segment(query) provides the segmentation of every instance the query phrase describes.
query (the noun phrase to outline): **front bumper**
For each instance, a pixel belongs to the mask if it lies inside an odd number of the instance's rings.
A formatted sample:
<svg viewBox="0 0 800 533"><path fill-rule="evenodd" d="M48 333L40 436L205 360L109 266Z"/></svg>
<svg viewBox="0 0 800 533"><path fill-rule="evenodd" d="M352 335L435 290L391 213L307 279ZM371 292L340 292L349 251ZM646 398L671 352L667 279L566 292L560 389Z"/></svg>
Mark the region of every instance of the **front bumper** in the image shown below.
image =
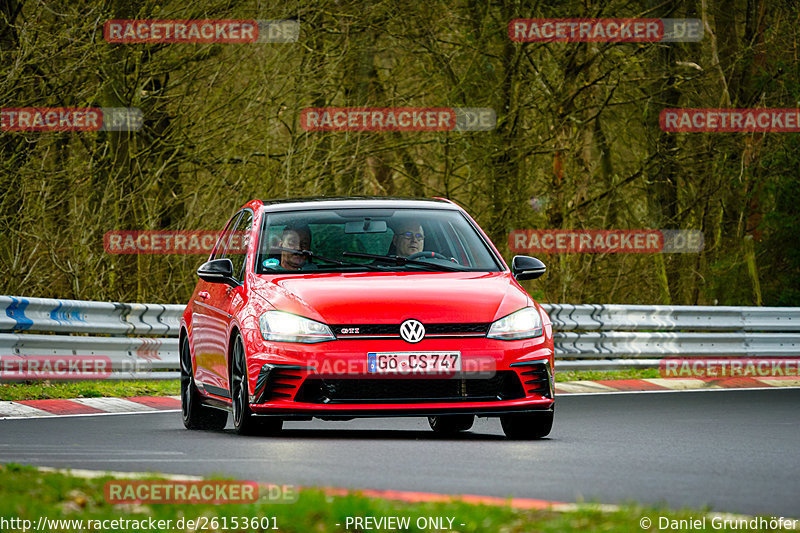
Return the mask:
<svg viewBox="0 0 800 533"><path fill-rule="evenodd" d="M553 410L554 400L550 399L518 405L513 404L493 405L479 405L467 404L461 405L439 404L410 404L406 406L379 404L352 406L326 406L322 408L316 405L300 404L295 404L289 408L255 404L251 404L251 409L255 414L269 416L277 416L288 419L295 418L306 419L310 417L329 418L333 419L340 418L344 419L377 417L416 417L455 414L471 414L479 416L501 416L499 415L549 411Z"/></svg>
<svg viewBox="0 0 800 533"><path fill-rule="evenodd" d="M542 338L511 342L484 339L460 339L458 344L445 340L431 340L419 351L460 350L464 372L445 377L424 375L369 374L365 368L366 354L373 351L408 351L411 345L388 342L377 345L364 341L341 341L297 348L270 344L278 350L247 357L251 381L251 409L255 414L302 418L313 417L338 418L404 416L425 416L451 414L473 414L487 416L548 410L553 408L554 401L552 345Z"/></svg>

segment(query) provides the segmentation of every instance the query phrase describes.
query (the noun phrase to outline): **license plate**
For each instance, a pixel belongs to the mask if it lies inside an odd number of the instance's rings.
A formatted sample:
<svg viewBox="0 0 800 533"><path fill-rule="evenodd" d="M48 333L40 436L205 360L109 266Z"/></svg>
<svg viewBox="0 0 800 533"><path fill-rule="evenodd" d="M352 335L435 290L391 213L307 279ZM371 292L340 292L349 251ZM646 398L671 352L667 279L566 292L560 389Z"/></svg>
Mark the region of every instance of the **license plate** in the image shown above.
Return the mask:
<svg viewBox="0 0 800 533"><path fill-rule="evenodd" d="M436 373L446 373L459 372L461 368L461 359L460 352L388 352L386 353L368 353L368 372L379 374L410 374L419 373L423 374Z"/></svg>

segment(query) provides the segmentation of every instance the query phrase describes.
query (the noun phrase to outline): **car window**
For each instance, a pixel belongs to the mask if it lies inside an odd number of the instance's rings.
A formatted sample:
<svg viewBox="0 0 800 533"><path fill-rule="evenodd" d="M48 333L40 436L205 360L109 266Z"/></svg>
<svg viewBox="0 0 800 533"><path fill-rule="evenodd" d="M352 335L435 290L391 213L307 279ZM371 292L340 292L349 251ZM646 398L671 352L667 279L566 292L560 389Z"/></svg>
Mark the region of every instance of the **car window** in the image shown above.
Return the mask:
<svg viewBox="0 0 800 533"><path fill-rule="evenodd" d="M238 220L234 229L231 233L227 245L226 256L232 261L234 277L241 282L244 278L244 272L250 233L253 221L253 213L246 209Z"/></svg>
<svg viewBox="0 0 800 533"><path fill-rule="evenodd" d="M212 260L224 258L227 250L227 245L230 240L230 236L235 227L238 220L241 215L241 212L237 212L229 221L223 233L219 238L216 244L211 258Z"/></svg>
<svg viewBox="0 0 800 533"><path fill-rule="evenodd" d="M395 262L372 258L348 256L345 252L404 258L439 264L453 269L471 271L497 271L501 269L494 255L476 229L460 211L448 209L409 209L353 208L349 209L326 209L289 212L265 213L261 229L256 268L257 273L325 271L357 271L370 270L409 271L432 270L408 263L400 265ZM305 243L302 253L296 251L300 235Z"/></svg>

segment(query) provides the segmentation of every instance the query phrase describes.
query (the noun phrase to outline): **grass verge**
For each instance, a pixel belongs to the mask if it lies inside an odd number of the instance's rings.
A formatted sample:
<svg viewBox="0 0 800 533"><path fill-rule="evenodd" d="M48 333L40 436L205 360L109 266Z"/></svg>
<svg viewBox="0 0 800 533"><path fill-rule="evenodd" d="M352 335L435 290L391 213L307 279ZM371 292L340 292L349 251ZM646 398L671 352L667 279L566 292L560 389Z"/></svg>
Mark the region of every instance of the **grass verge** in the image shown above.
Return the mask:
<svg viewBox="0 0 800 533"><path fill-rule="evenodd" d="M560 382L584 380L596 381L603 380L636 379L658 378L662 377L658 368L650 369L605 370L559 371L556 372L556 382ZM557 362L555 367L558 368Z"/></svg>
<svg viewBox="0 0 800 533"><path fill-rule="evenodd" d="M0 383L0 401L13 401L43 399L57 399L101 397L158 396L170 396L180 394L180 384L178 380L160 380L116 381L106 380L88 381L52 382L48 381L16 383ZM602 380L660 378L659 369L631 369L629 370L601 371L572 371L556 373L556 382L583 380Z"/></svg>
<svg viewBox="0 0 800 533"><path fill-rule="evenodd" d="M153 380L119 381L102 380L88 381L56 382L45 381L14 383L0 383L0 400L11 401L42 399L55 399L105 397L158 396L180 395L180 380Z"/></svg>
<svg viewBox="0 0 800 533"><path fill-rule="evenodd" d="M288 504L108 504L104 498L104 485L111 477L86 479L58 473L48 473L17 465L0 465L0 517L29 520L35 527L41 516L51 520L83 520L82 527L87 531L88 520L171 520L156 531L176 531L178 519L193 520L203 517L211 524L211 519L216 517L217 528L182 528L210 531L272 531L275 524L278 531L293 533L359 531L366 528L346 527L348 517L409 517L411 527L399 531L440 531L434 527L416 527L419 517L449 517L455 519L446 530L468 533L578 532L657 531L659 520L680 520L701 519L706 511L692 510L675 511L631 505L612 511L602 511L597 506L587 505L566 512L518 510L507 507L468 504L460 501L441 503L409 503L365 497L353 493L343 496L332 496L318 489L303 489L294 503ZM230 527L234 519L270 517L267 527ZM80 530L75 522L60 524L48 521L46 530L50 532L76 532ZM153 531L145 527L109 523L101 531ZM711 518L707 518L708 531L732 531L736 529L712 528ZM22 531L7 522L2 531ZM644 516L650 520L651 527L641 527Z"/></svg>

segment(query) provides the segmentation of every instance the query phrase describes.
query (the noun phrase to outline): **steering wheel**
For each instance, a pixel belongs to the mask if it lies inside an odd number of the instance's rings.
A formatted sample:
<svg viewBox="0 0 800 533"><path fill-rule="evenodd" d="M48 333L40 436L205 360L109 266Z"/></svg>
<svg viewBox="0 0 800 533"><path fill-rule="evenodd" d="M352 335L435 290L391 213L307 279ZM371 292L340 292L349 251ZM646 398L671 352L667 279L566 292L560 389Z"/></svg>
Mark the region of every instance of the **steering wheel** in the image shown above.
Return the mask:
<svg viewBox="0 0 800 533"><path fill-rule="evenodd" d="M415 260L423 258L433 258L440 259L453 262L458 263L454 258L449 258L444 255L437 252L431 251L424 251L420 252L417 252L405 258L411 260Z"/></svg>

